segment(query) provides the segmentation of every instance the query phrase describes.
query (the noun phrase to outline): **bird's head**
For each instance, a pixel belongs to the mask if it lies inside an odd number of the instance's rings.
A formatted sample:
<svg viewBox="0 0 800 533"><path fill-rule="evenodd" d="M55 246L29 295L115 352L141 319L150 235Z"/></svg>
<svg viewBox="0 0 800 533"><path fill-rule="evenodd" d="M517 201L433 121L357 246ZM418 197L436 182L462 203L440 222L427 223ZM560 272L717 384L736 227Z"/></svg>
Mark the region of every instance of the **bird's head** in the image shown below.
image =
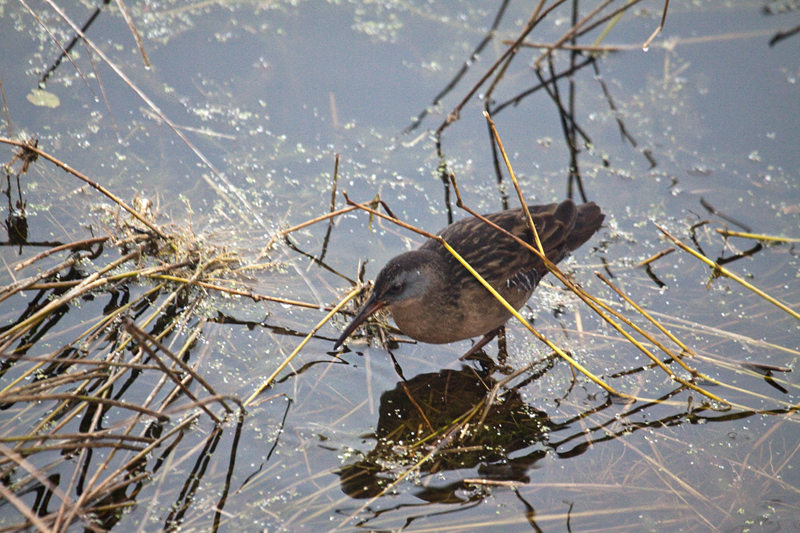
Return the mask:
<svg viewBox="0 0 800 533"><path fill-rule="evenodd" d="M338 349L349 335L370 316L382 308L387 307L391 310L417 306L433 292L443 279L441 259L435 252L428 250L417 250L398 255L390 260L379 273L374 283L372 294L358 313L346 328L335 344L334 349Z"/></svg>

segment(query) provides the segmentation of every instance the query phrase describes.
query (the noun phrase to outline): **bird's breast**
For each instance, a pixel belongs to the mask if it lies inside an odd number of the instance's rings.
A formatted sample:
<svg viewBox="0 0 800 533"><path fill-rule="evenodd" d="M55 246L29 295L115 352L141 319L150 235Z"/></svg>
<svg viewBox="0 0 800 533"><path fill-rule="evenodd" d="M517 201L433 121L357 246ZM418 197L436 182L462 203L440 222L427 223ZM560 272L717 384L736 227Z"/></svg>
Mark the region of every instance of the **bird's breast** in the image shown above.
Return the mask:
<svg viewBox="0 0 800 533"><path fill-rule="evenodd" d="M408 306L388 306L397 326L404 334L418 341L433 344L443 344L481 336L493 331L507 322L512 316L511 312L487 290L483 286L470 284L459 291L458 298L448 302L427 300ZM532 293L536 283L530 280L519 279L509 286L497 287L498 292L516 309L522 308Z"/></svg>

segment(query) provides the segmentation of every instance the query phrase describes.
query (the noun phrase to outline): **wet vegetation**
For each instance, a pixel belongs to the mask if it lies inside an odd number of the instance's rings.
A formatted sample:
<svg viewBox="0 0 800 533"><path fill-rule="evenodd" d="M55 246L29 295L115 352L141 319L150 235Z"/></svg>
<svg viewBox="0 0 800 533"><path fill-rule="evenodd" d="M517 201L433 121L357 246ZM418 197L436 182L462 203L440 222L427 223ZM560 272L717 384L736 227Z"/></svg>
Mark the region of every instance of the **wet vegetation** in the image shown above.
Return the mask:
<svg viewBox="0 0 800 533"><path fill-rule="evenodd" d="M265 130L258 120L281 127L281 109L266 103L264 113L221 100L262 78L226 83L195 79L207 105L179 101L207 125L187 127L153 95L186 89L161 86L149 67L215 5L101 5L78 25L52 1L39 12L23 3L12 16L44 27L49 52L62 50L39 69L32 106L60 108L52 85L67 85L63 71L105 107L108 118L87 120L108 136L92 156L87 134L62 116L40 131L15 131L19 108L3 106L4 273L0 285L0 531L304 530L683 530L770 531L798 521L797 381L792 371L800 351L799 206L797 167L764 164L751 174L727 168L727 161L694 153L674 138L698 127L681 92L688 63L668 54L688 41L662 38L675 6L640 2L543 2L535 6L505 1L492 12L452 17L418 6L369 3L354 8L352 29L375 43L391 43L411 19L440 29L464 27L470 44L451 73L404 129L390 132L340 118L333 91L325 124L335 132L330 143ZM457 359L469 346L432 347L409 342L383 314L372 318L336 353L332 343L369 293L367 269L457 217L515 206L533 196L565 196L599 203L610 216L593 251L558 266L500 338L468 362ZM534 169L527 154L558 142L546 136L525 138L504 121L536 97L555 110L567 172ZM666 50L662 77L633 97L603 75L609 58L643 48ZM243 36L288 34L295 5L228 6L240 18L213 33L222 44L240 23ZM86 35L97 15L128 24L138 52L134 64ZM112 76L136 97L143 123L130 122L109 102L105 85ZM399 148L419 151L406 164L428 178L377 172ZM769 47L796 46L796 28L753 30ZM739 199L750 194L776 215L748 216ZM478 145L494 178L478 177L469 155ZM654 139L643 108L654 109L668 134ZM645 36L634 44L606 44L631 27ZM795 7L767 1L761 10L769 21ZM748 33L705 36L711 42L753 38ZM273 66L265 59L252 68L269 79ZM590 97L579 90L578 78L594 82ZM316 9L337 14L346 7L327 5ZM751 151L747 159L758 166L763 155ZM173 141L184 151L166 158ZM731 184L709 183L715 172Z"/></svg>

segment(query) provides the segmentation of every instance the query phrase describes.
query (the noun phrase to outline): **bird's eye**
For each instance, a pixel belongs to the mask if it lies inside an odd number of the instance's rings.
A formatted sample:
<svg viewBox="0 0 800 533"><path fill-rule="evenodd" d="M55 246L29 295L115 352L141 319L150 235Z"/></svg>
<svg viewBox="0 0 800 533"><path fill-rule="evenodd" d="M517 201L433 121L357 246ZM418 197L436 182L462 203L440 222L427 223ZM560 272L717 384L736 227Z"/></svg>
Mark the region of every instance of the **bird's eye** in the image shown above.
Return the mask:
<svg viewBox="0 0 800 533"><path fill-rule="evenodd" d="M388 294L392 294L395 295L400 293L403 289L403 285L400 283L395 283L391 285L387 291Z"/></svg>

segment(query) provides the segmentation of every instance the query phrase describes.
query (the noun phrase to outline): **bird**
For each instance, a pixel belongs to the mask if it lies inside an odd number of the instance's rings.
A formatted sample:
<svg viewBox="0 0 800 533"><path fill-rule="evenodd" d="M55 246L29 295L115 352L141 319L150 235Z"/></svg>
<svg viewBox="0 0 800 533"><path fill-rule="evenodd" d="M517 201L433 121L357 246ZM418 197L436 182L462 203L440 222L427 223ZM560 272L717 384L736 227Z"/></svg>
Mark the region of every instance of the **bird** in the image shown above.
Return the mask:
<svg viewBox="0 0 800 533"><path fill-rule="evenodd" d="M442 344L483 336L463 358L490 342L512 315L437 239L429 238L418 249L399 254L388 261L378 274L373 285L372 293L335 343L334 350L338 350L349 336L369 317L384 307L390 312L398 329L405 335L423 343ZM539 282L548 271L542 259L512 239L474 216L451 223L437 233L499 293L517 311L528 301ZM570 199L557 203L527 206L546 256L552 263L558 263L590 239L600 228L605 216L594 201L577 205ZM523 209L517 208L484 215L486 219L535 247L535 242Z"/></svg>

